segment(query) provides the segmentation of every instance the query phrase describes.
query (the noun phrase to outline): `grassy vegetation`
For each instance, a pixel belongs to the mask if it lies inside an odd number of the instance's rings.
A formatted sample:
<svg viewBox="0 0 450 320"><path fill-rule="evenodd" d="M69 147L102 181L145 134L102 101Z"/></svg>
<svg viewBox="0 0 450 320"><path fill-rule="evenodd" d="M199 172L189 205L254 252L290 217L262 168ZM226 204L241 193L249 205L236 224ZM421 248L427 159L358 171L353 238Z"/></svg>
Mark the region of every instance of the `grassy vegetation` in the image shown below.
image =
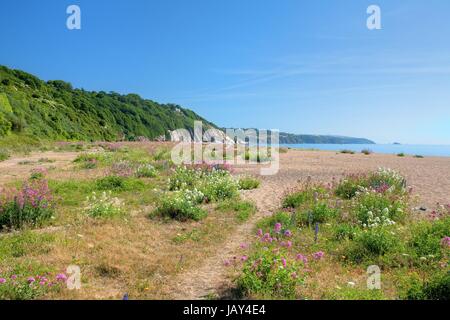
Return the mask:
<svg viewBox="0 0 450 320"><path fill-rule="evenodd" d="M237 285L243 297L262 299L329 299L352 300L415 299L450 299L450 287L448 263L450 251L450 206L441 206L430 216L419 219L409 212L410 204L410 194L403 177L392 170L382 169L364 175L350 176L332 186L305 184L297 191L286 195L283 204L284 209L258 223L256 232L258 239L253 245L237 279ZM381 289L368 289L366 285L366 269L374 264L382 271Z"/></svg>
<svg viewBox="0 0 450 320"><path fill-rule="evenodd" d="M163 145L159 147L144 143L132 144L126 143L64 144L56 146L62 151L77 152L72 163L63 169L57 165L54 170L32 172L25 181L18 180L8 183L8 191L0 203L0 219L5 227L0 233L0 283L0 298L9 299L67 298L120 297L124 294L114 288L125 286L132 297L152 298L165 298L173 288L160 284L161 279L167 281L183 270L199 264L219 246L237 225L249 219L257 209L252 203L240 200L238 179L233 178L230 173L220 166L183 168L178 168L170 162L170 149ZM24 192L24 186L46 182L48 191L51 196L52 206L36 207L34 214L16 203L17 195ZM65 269L70 265L78 265L82 271L82 290L69 291L56 277L68 276ZM53 165L51 158L43 156L30 165ZM148 213L157 212L170 219L149 219ZM22 222L7 226L12 217L20 217ZM36 283L24 289L29 277L35 277ZM51 207L51 215L35 213ZM46 285L40 285L37 277L46 278ZM55 144L49 148L55 150Z"/></svg>
<svg viewBox="0 0 450 320"><path fill-rule="evenodd" d="M260 183L261 182L257 179L250 177L242 177L244 178L240 178L238 182L239 184L239 189L244 190L249 190L256 189L259 187Z"/></svg>

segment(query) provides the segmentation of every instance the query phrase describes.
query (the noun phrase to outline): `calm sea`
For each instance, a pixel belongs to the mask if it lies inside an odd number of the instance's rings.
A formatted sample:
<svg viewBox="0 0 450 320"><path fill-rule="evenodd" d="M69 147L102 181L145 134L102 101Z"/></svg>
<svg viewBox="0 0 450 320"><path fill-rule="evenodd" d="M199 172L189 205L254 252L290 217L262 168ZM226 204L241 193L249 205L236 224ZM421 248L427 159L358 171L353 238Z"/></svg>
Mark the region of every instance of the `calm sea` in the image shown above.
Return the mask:
<svg viewBox="0 0 450 320"><path fill-rule="evenodd" d="M383 144L347 144L343 145L339 144L284 144L282 146L300 149L310 149L334 151L349 150L360 152L365 149L369 149L375 153L394 154L404 153L408 155L437 156L441 156L450 157L450 145L405 145Z"/></svg>

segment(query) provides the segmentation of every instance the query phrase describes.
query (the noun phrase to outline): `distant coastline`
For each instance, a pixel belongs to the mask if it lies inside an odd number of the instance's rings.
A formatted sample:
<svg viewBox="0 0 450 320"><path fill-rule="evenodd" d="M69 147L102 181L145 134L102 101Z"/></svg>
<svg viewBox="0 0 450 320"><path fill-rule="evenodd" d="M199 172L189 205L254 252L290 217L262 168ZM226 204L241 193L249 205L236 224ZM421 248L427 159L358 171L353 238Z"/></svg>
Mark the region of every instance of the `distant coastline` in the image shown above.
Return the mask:
<svg viewBox="0 0 450 320"><path fill-rule="evenodd" d="M339 152L343 150L350 150L359 153L363 150L369 150L375 153L388 154L400 154L402 153L408 156L427 156L450 157L450 145L414 145L392 144L287 144L281 143L279 144L285 147L289 147L295 149L313 149L327 151L334 151Z"/></svg>

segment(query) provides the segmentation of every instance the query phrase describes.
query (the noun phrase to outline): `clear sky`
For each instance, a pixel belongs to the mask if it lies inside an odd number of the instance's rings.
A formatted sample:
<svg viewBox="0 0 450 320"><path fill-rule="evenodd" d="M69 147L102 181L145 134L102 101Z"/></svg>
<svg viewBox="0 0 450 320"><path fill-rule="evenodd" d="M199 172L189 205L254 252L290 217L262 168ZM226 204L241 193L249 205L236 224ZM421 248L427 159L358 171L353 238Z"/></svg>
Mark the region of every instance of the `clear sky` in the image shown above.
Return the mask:
<svg viewBox="0 0 450 320"><path fill-rule="evenodd" d="M450 144L450 0L307 0L107 0L32 0L1 1L0 8L0 64L30 72L46 80L61 79L88 90L98 90L134 93L155 101L176 103L193 110L220 126L270 128L296 133L335 134L370 138L380 143L400 142L405 143ZM81 30L67 30L66 25L66 9L71 3L81 7ZM381 7L382 30L367 30L367 6L377 4Z"/></svg>

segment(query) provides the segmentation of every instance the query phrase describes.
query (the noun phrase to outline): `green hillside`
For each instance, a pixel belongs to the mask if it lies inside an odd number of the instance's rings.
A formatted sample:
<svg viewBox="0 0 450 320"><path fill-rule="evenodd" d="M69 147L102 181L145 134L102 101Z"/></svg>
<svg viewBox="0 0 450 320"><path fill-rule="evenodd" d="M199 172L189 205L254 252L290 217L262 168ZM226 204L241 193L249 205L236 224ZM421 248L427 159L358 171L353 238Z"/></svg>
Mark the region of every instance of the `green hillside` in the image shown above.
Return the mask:
<svg viewBox="0 0 450 320"><path fill-rule="evenodd" d="M122 95L112 92L91 92L80 89L74 89L71 84L60 80L45 82L32 75L22 71L0 66L0 139L6 136L16 134L49 140L70 140L93 141L104 140L108 141L119 140L134 140L140 137L155 139L161 136L168 136L168 131L180 128L192 129L195 120L202 120L205 126L215 126L191 111L172 104L160 104L153 101L143 99L135 94Z"/></svg>

